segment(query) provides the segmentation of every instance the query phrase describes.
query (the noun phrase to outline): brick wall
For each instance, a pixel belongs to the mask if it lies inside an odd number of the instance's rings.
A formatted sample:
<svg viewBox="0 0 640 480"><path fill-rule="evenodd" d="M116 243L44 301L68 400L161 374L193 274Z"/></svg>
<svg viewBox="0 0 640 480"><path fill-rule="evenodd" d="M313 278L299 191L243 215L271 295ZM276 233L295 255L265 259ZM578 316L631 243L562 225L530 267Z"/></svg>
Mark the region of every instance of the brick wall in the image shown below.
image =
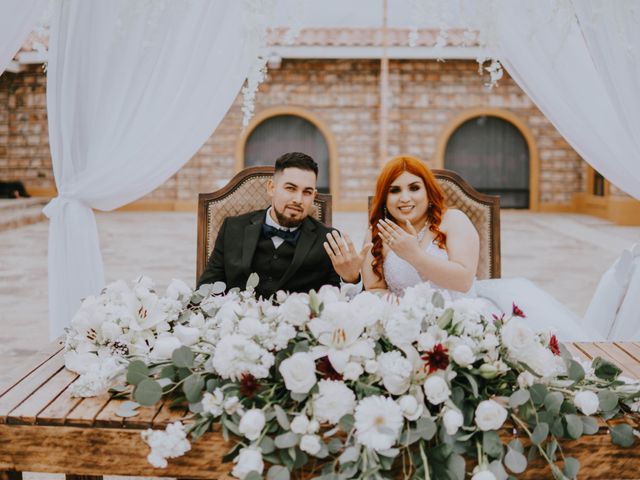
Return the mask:
<svg viewBox="0 0 640 480"><path fill-rule="evenodd" d="M0 76L0 178L4 180L22 179L29 188L46 189L54 188L54 184L48 138L48 129L46 107L46 78L41 65L31 65L26 71L16 74L7 72Z"/></svg>
<svg viewBox="0 0 640 480"><path fill-rule="evenodd" d="M518 86L505 74L498 88L487 89L474 61L453 61L408 60L390 62L391 104L389 114L389 155L405 153L421 157L433 166L439 136L451 120L470 108L487 107L504 109L516 115L529 127L538 148L540 165L540 202L569 204L573 193L584 189L585 168L583 162ZM378 157L379 117L379 62L374 60L284 60L280 69L271 70L257 97L256 113L272 107L295 106L304 108L322 120L331 131L335 141L339 166L339 188L342 201L361 201L371 194L380 165ZM29 187L53 188L46 119L45 78L40 65L19 74L4 73L0 78L0 179L24 179ZM234 175L236 146L242 131L241 97L238 97L216 131L182 169L164 184L147 196L145 200L194 200L198 192L215 190Z"/></svg>

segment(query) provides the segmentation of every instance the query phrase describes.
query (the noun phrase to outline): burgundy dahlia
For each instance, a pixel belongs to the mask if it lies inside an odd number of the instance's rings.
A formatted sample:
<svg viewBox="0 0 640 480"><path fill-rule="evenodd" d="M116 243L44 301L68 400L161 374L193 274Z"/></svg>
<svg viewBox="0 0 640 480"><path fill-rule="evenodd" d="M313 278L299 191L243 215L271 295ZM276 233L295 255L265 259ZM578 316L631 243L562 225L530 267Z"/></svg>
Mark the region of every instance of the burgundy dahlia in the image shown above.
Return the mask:
<svg viewBox="0 0 640 480"><path fill-rule="evenodd" d="M447 368L449 364L449 360L448 351L440 342L434 346L432 350L427 351L423 354L421 358L426 362L425 368L429 367L428 368L428 373L430 374L440 369L443 370Z"/></svg>
<svg viewBox="0 0 640 480"><path fill-rule="evenodd" d="M525 318L526 316L522 310L514 303L512 305L512 312L513 316L518 317Z"/></svg>
<svg viewBox="0 0 640 480"><path fill-rule="evenodd" d="M248 373L242 373L240 380L240 394L248 399L252 399L258 390L260 386L259 381L252 374Z"/></svg>
<svg viewBox="0 0 640 480"><path fill-rule="evenodd" d="M561 354L558 341L556 335L552 335L550 339L549 346L550 349L553 354L557 356L560 356Z"/></svg>

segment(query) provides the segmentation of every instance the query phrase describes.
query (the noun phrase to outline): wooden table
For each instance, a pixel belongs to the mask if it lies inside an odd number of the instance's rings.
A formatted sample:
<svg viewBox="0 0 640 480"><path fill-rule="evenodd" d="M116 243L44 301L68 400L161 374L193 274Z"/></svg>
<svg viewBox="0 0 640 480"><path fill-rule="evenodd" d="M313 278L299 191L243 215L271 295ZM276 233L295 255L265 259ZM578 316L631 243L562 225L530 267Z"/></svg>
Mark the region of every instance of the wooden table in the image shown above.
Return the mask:
<svg viewBox="0 0 640 480"><path fill-rule="evenodd" d="M83 399L70 397L69 386L77 376L64 368L62 344L58 342L41 353L36 364L24 372L16 382L0 389L0 479L20 480L23 471L36 472L63 473L70 477L112 475L174 477L200 479L228 478L229 464L220 464L221 457L230 447L216 431L208 433L192 445L191 451L179 458L170 460L168 469L156 469L145 460L149 449L140 437L140 431L149 428L164 428L168 422L177 420L184 414L184 410L170 410L167 403L152 407L141 407L139 416L122 418L115 415L121 400L113 400L107 395ZM624 449L612 445L606 429L602 428L599 434L563 444L564 454L578 457L582 465L580 478L620 479L640 478L640 447ZM640 378L640 343L576 343L566 345L575 354L588 359L598 356L608 359L619 365L627 376ZM521 478L535 479L552 478L545 464L533 463Z"/></svg>

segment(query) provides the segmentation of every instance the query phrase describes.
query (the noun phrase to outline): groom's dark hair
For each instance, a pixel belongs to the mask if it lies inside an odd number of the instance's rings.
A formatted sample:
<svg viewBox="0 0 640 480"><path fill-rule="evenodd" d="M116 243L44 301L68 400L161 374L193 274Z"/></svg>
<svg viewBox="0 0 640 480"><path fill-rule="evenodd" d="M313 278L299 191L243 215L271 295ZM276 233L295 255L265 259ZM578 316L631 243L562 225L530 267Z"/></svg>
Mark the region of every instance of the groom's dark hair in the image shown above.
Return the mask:
<svg viewBox="0 0 640 480"><path fill-rule="evenodd" d="M303 170L313 171L317 178L318 172L318 164L309 155L299 152L289 152L279 157L275 163L275 170L274 175L276 175L287 168L297 168Z"/></svg>

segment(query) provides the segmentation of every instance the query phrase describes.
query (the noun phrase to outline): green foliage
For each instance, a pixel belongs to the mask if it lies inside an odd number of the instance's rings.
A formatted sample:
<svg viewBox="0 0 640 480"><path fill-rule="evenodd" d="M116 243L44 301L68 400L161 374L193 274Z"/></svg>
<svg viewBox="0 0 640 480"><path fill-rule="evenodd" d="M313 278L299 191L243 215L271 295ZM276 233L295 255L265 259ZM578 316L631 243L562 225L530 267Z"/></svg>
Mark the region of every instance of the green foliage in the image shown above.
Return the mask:
<svg viewBox="0 0 640 480"><path fill-rule="evenodd" d="M596 376L604 380L611 381L615 380L623 371L618 367L612 363L599 357L597 357L593 360L592 365Z"/></svg>
<svg viewBox="0 0 640 480"><path fill-rule="evenodd" d="M150 379L146 379L139 382L134 390L134 400L143 406L151 406L157 403L162 397L162 387L157 381Z"/></svg>
<svg viewBox="0 0 640 480"><path fill-rule="evenodd" d="M182 346L172 352L172 361L175 366L179 368L192 368L194 363L194 354L190 348L186 346Z"/></svg>

